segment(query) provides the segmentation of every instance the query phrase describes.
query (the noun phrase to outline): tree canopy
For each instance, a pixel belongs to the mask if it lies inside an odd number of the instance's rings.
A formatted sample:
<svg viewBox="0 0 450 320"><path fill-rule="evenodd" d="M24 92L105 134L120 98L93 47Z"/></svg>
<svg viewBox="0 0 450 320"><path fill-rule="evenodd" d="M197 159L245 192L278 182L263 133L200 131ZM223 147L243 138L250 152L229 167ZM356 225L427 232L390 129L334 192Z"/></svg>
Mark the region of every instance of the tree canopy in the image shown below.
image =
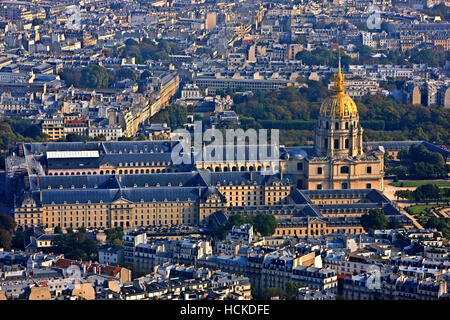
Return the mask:
<svg viewBox="0 0 450 320"><path fill-rule="evenodd" d="M426 64L432 67L443 67L446 61L450 60L450 53L447 51L442 51L430 49L426 49L422 50L413 52L409 60L410 62L418 64Z"/></svg>
<svg viewBox="0 0 450 320"><path fill-rule="evenodd" d="M233 95L234 104L233 108L239 116L243 129L252 128L280 129L280 142L287 145L293 145L303 143L307 140L312 141L313 137L313 129L316 123L322 101L330 95L326 81L305 81L308 87L302 88L289 87L277 90L254 91L252 95L243 95L237 94ZM446 128L450 127L450 110L445 108L418 106L413 106L399 103L391 98L380 95L369 95L354 99L357 105L361 123L365 130L364 137L365 141L418 140L423 140L435 143L444 143L450 140L450 131ZM288 132L288 130L295 130L295 132Z"/></svg>
<svg viewBox="0 0 450 320"><path fill-rule="evenodd" d="M388 225L388 219L385 215L383 210L379 209L371 209L368 214L365 214L361 216L361 224L363 228L367 231L385 229Z"/></svg>
<svg viewBox="0 0 450 320"><path fill-rule="evenodd" d="M0 214L0 248L4 248L8 249L11 248L12 244L12 236L14 231L16 227L16 224L14 220L11 216L4 214Z"/></svg>
<svg viewBox="0 0 450 320"><path fill-rule="evenodd" d="M57 236L54 241L55 251L57 253L64 254L65 257L69 259L86 261L87 260L93 260L97 259L98 251L97 246L97 242L89 237L88 237L86 233L80 232L74 233L69 233L62 235Z"/></svg>
<svg viewBox="0 0 450 320"><path fill-rule="evenodd" d="M324 65L334 67L336 68L338 65L338 60L339 52L335 50L334 51L328 50L322 47L318 47L311 51L304 50L297 53L296 58L298 60L302 60L302 63L310 66L317 65ZM344 54L341 54L341 63L342 67L346 68L352 63L352 59L348 56Z"/></svg>
<svg viewBox="0 0 450 320"><path fill-rule="evenodd" d="M166 123L173 129L182 128L187 121L187 110L185 106L174 104L165 109L160 111L151 118L151 122L156 123Z"/></svg>
<svg viewBox="0 0 450 320"><path fill-rule="evenodd" d="M423 145L412 144L410 148L399 150L398 157L403 165L407 167L406 172L407 175L413 178L425 179L434 178L446 177L449 171L449 167L445 163L443 156L437 152L431 152ZM405 172L399 172L399 174L405 174Z"/></svg>

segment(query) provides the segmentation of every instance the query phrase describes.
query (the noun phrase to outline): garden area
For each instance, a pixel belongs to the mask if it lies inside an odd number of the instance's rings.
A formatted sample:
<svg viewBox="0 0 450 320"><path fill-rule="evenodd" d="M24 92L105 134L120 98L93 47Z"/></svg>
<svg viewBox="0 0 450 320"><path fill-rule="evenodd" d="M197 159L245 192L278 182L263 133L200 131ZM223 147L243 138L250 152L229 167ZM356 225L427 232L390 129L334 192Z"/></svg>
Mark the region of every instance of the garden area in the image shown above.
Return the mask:
<svg viewBox="0 0 450 320"><path fill-rule="evenodd" d="M448 214L450 207L449 206L435 205L416 205L405 208L408 213L414 216L420 224L426 228L434 228L442 232L445 238L450 239L450 218Z"/></svg>

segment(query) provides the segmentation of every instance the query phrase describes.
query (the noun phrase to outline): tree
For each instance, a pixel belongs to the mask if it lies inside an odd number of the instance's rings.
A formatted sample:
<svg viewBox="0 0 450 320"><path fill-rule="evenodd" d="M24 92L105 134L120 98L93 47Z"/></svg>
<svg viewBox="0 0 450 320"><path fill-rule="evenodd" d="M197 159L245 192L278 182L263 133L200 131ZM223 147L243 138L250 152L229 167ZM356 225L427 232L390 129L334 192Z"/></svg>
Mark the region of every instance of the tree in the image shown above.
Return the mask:
<svg viewBox="0 0 450 320"><path fill-rule="evenodd" d="M413 198L418 201L426 200L429 199L433 199L433 200L442 198L441 197L441 195L440 188L434 184L424 184L426 185L422 185L417 188L412 193Z"/></svg>
<svg viewBox="0 0 450 320"><path fill-rule="evenodd" d="M11 248L12 242L12 236L10 231L4 229L0 229L0 248L4 248L7 249Z"/></svg>
<svg viewBox="0 0 450 320"><path fill-rule="evenodd" d="M287 282L286 285L286 298L289 300L295 300L298 292L298 289L304 285L292 282Z"/></svg>
<svg viewBox="0 0 450 320"><path fill-rule="evenodd" d="M39 18L34 18L32 21L32 26L35 26L43 24L44 20Z"/></svg>
<svg viewBox="0 0 450 320"><path fill-rule="evenodd" d="M380 209L371 209L368 214L365 214L361 216L361 221L360 219L361 224L366 231L375 230L385 229L386 228L388 224L388 220L384 213L384 211Z"/></svg>
<svg viewBox="0 0 450 320"><path fill-rule="evenodd" d="M119 247L121 247L123 243L124 232L123 231L122 227L115 227L117 228L112 228L104 230L107 237L107 241L114 246Z"/></svg>
<svg viewBox="0 0 450 320"><path fill-rule="evenodd" d="M443 66L445 64L446 58L446 54L444 53L440 53L436 50L430 49L423 49L425 50L416 51L412 54L409 60L413 63L420 64L427 64L428 66L435 67Z"/></svg>
<svg viewBox="0 0 450 320"><path fill-rule="evenodd" d="M445 238L450 239L450 218L446 218L442 217L437 218L433 215L427 222L425 226L427 228L437 229L437 230L442 232L442 233Z"/></svg>
<svg viewBox="0 0 450 320"><path fill-rule="evenodd" d="M63 234L63 231L61 227L60 226L56 226L54 230L54 233L57 234Z"/></svg>
<svg viewBox="0 0 450 320"><path fill-rule="evenodd" d="M140 78L142 80L146 79L152 76L152 74L149 70L145 70L141 73Z"/></svg>
<svg viewBox="0 0 450 320"><path fill-rule="evenodd" d="M78 227L78 232L80 233L84 233L83 234L87 232L86 228L83 226L79 228Z"/></svg>
<svg viewBox="0 0 450 320"><path fill-rule="evenodd" d="M413 191L409 190L396 190L394 194L397 199L399 198L406 199L412 199L413 197Z"/></svg>
<svg viewBox="0 0 450 320"><path fill-rule="evenodd" d="M122 247L123 245L123 240L121 240L117 238L115 238L112 242L112 244L111 242L113 248L117 248L118 249Z"/></svg>
<svg viewBox="0 0 450 320"><path fill-rule="evenodd" d="M277 222L274 216L269 214L257 214L251 221L252 224L257 232L264 236L270 236L274 234L277 227Z"/></svg>
<svg viewBox="0 0 450 320"><path fill-rule="evenodd" d="M396 217L389 219L389 222L387 228L390 229L397 229L402 228L404 227L400 220Z"/></svg>
<svg viewBox="0 0 450 320"><path fill-rule="evenodd" d="M12 241L12 247L19 250L24 250L24 242L26 238L27 234L25 232L18 230L17 229L13 236Z"/></svg>
<svg viewBox="0 0 450 320"><path fill-rule="evenodd" d="M298 52L296 56L296 60L302 60L303 63L310 66L317 65L325 65L334 67L338 67L338 60L339 62L338 55L339 55L338 51L331 51L321 47L318 47L310 52L305 50ZM350 63L351 64L352 60L350 56L345 55L341 55L341 65L346 69Z"/></svg>
<svg viewBox="0 0 450 320"><path fill-rule="evenodd" d="M2 229L8 232L12 233L16 227L16 223L12 217L8 215L4 214L0 214L0 229Z"/></svg>
<svg viewBox="0 0 450 320"><path fill-rule="evenodd" d="M85 87L90 88L108 88L109 80L109 76L107 71L105 67L98 65L90 65L81 70L81 75L80 84Z"/></svg>

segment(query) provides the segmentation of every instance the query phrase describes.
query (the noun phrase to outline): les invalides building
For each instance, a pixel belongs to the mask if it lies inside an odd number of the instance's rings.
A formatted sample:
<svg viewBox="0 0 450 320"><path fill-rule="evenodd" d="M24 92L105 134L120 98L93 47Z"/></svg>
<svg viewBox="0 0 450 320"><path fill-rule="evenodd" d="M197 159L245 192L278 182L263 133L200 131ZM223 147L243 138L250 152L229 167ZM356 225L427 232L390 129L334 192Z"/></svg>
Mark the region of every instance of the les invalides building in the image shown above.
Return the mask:
<svg viewBox="0 0 450 320"><path fill-rule="evenodd" d="M363 150L363 129L360 124L357 106L351 97L346 94L344 76L341 71L341 64L339 59L339 68L334 81L333 94L322 103L317 124L315 128L314 148L295 148L289 151L289 160L295 164L286 166L286 172L294 174L297 179L297 187L303 189L317 190L326 189L375 189L383 191L384 160L384 152L378 148L367 150Z"/></svg>

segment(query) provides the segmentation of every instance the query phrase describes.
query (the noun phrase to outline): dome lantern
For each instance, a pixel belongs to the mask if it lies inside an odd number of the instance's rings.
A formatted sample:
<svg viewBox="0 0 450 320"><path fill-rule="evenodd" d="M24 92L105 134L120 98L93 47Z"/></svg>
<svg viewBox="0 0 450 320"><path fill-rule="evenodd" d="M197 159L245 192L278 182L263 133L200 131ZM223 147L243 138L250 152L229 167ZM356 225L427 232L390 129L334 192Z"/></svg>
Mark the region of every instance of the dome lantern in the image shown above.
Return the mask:
<svg viewBox="0 0 450 320"><path fill-rule="evenodd" d="M345 93L345 83L344 76L341 70L341 59L339 54L339 58L338 73L334 77L333 94L324 101L321 106L320 111L320 116L330 118L352 118L358 116L358 111L355 103L352 98Z"/></svg>

